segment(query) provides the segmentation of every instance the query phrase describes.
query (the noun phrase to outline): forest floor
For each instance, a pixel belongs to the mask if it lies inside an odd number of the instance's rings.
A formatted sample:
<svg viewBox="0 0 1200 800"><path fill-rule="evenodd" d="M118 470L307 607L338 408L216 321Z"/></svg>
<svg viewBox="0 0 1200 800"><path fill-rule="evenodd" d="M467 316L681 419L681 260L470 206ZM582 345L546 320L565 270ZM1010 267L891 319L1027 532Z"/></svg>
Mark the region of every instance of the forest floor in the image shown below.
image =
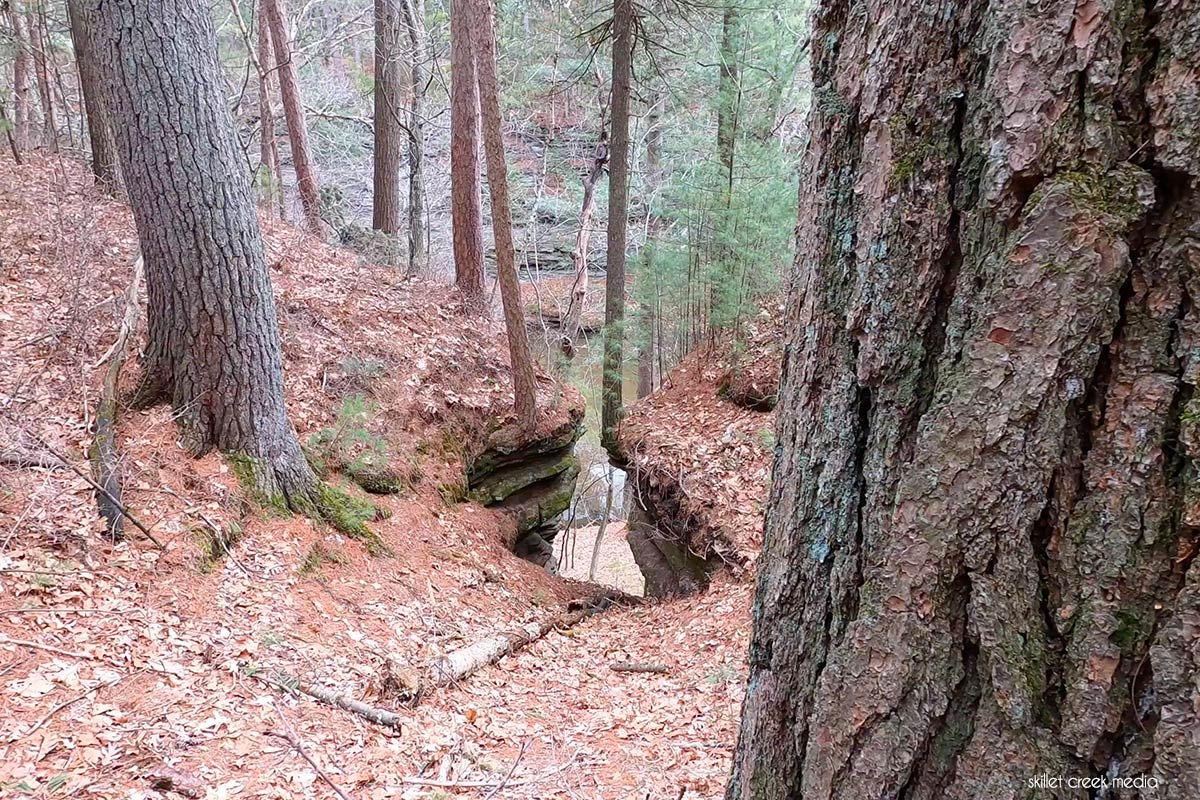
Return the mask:
<svg viewBox="0 0 1200 800"><path fill-rule="evenodd" d="M612 609L547 637L452 686L428 690L415 704L402 688L444 653L526 622L547 619L596 587L545 573L503 547L502 517L475 504L449 501L468 439L511 402L502 332L497 325L463 324L457 299L446 287L408 281L275 221L262 223L280 320L290 416L303 439L353 426L366 432L355 441L383 442L392 463L410 465L411 490L375 500L391 515L370 524L395 554L381 558L313 521L248 509L227 464L215 454L191 460L178 446L169 408L122 412L119 434L127 504L165 546L161 551L134 530L119 544L106 543L88 484L66 469L0 465L0 795L51 797L333 797L332 782L354 798L693 798L722 796L744 685L750 597L749 573L721 574L702 596ZM116 335L137 241L128 209L96 193L80 164L59 158L19 166L0 158L0 447L43 453L47 445L83 469L104 366L96 364ZM704 426L641 437L667 461L688 454L716 428L748 431L725 442L742 449L770 417L720 401L712 384L697 382L690 394L703 397ZM727 539L754 548L769 452L763 445L740 471L746 484L711 499L712 527L740 531ZM267 683L295 679L399 714L398 732ZM546 378L540 382L546 426L579 400ZM225 558L205 555L206 532L237 523L242 535ZM729 454L710 442L696 475L727 468ZM616 673L614 662L649 662L665 667L665 674Z"/></svg>

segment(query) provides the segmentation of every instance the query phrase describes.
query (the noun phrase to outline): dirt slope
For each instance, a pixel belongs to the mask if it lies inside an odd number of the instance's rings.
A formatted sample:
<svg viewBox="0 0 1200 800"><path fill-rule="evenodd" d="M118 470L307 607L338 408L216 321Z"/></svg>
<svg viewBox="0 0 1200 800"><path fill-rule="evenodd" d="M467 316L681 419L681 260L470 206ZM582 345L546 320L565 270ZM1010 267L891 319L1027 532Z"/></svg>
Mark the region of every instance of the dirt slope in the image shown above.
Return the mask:
<svg viewBox="0 0 1200 800"><path fill-rule="evenodd" d="M721 796L742 691L749 587L722 580L704 597L606 612L406 708L388 678L422 670L433 658L495 631L559 611L590 588L547 575L502 548L502 519L471 503L448 503L466 451L489 420L503 415L510 398L500 331L492 325L462 325L454 295L441 287L412 283L267 220L268 260L278 296L290 414L304 440L352 419L371 447L383 447L391 463L411 465L414 487L378 501L391 515L372 524L396 556L372 559L361 546L305 519L247 509L228 467L215 455L191 461L178 449L168 409L124 413L119 429L128 504L167 546L161 552L141 538L104 544L88 486L68 470L0 466L0 796L182 797L154 786L152 776L175 775L179 787L202 797L332 797L331 788L279 733L289 728L327 775L354 798L480 796L492 790L460 785L510 778L494 797L665 798ZM45 442L82 466L102 368L95 364L115 335L135 241L127 209L96 194L78 163L46 159L21 168L0 158L0 445L34 452ZM401 714L400 733L264 684L258 677L309 682ZM206 531L240 521L245 531L228 557L209 563L201 545ZM547 427L578 401L570 392L542 382ZM608 664L623 660L661 663L668 674L616 674Z"/></svg>

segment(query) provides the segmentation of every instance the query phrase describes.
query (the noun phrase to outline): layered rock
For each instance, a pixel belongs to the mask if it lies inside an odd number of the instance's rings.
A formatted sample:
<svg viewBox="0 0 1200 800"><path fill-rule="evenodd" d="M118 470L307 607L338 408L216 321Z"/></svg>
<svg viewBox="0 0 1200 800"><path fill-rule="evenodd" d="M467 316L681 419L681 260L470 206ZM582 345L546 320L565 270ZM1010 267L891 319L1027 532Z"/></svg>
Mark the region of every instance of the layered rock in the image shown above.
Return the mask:
<svg viewBox="0 0 1200 800"><path fill-rule="evenodd" d="M574 444L582 432L582 410L571 409L563 423L532 439L523 440L496 435L485 450L471 461L467 469L468 499L503 512L514 521L506 544L518 556L544 567L552 573L557 572L557 564L553 556L553 541L557 534L561 516L571 505L580 468L579 461L574 452Z"/></svg>

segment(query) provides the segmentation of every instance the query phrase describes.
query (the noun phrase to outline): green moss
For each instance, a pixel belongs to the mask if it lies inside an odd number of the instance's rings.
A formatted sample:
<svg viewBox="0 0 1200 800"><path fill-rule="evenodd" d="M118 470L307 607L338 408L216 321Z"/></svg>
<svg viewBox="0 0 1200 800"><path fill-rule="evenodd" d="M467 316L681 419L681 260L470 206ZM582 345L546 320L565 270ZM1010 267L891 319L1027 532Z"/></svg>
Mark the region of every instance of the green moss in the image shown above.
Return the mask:
<svg viewBox="0 0 1200 800"><path fill-rule="evenodd" d="M1127 654L1131 653L1150 633L1151 622L1135 611L1123 609L1116 613L1118 627L1110 636L1110 640L1119 647Z"/></svg>
<svg viewBox="0 0 1200 800"><path fill-rule="evenodd" d="M1116 169L1103 173L1083 171L1063 172L1059 179L1071 187L1072 196L1086 207L1110 216L1126 225L1132 224L1142 217L1146 210L1139 196L1146 173L1136 168Z"/></svg>
<svg viewBox="0 0 1200 800"><path fill-rule="evenodd" d="M445 504L451 506L463 502L467 499L467 490L464 481L455 482L445 483L438 486L438 492Z"/></svg>
<svg viewBox="0 0 1200 800"><path fill-rule="evenodd" d="M313 502L315 506L316 516L327 523L336 530L354 539L361 541L370 555L392 555L391 551L379 536L364 523L377 518L378 512L375 506L330 483L321 482L314 491Z"/></svg>
<svg viewBox="0 0 1200 800"><path fill-rule="evenodd" d="M239 522L232 522L227 529L214 529L206 523L195 527L194 532L200 552L199 570L206 574L212 572L216 566L232 549L244 534L244 527Z"/></svg>
<svg viewBox="0 0 1200 800"><path fill-rule="evenodd" d="M265 477L266 467L263 460L243 453L226 452L225 456L232 472L248 497L256 504L282 515L290 515L291 509L284 495L274 495L264 492L262 487L274 483Z"/></svg>
<svg viewBox="0 0 1200 800"><path fill-rule="evenodd" d="M321 541L312 543L297 571L298 576L311 577L319 575L324 564L329 563L344 565L349 561L345 554L338 550L333 550L325 546Z"/></svg>

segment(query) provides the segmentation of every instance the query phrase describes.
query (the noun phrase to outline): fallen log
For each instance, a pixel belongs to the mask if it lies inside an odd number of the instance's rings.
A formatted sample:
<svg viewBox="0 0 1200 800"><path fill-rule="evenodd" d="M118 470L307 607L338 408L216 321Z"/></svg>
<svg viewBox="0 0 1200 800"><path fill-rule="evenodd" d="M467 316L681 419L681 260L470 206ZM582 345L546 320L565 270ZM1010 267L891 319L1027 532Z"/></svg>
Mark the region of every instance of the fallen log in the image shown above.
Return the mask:
<svg viewBox="0 0 1200 800"><path fill-rule="evenodd" d="M94 479L98 487L95 496L100 515L106 520L109 537L117 541L123 536L123 520L126 515L123 507L119 458L115 440L118 409L118 388L119 378L138 324L138 300L143 272L143 259L140 251L134 262L133 276L125 292L125 313L116 339L109 349L94 366L99 366L108 360L108 367L96 413L95 432L89 454Z"/></svg>
<svg viewBox="0 0 1200 800"><path fill-rule="evenodd" d="M543 621L526 623L518 628L503 632L454 651L430 664L430 673L433 684L439 686L451 685L460 681L483 667L493 663L539 639L554 629L572 626L597 611L582 609L554 616Z"/></svg>

